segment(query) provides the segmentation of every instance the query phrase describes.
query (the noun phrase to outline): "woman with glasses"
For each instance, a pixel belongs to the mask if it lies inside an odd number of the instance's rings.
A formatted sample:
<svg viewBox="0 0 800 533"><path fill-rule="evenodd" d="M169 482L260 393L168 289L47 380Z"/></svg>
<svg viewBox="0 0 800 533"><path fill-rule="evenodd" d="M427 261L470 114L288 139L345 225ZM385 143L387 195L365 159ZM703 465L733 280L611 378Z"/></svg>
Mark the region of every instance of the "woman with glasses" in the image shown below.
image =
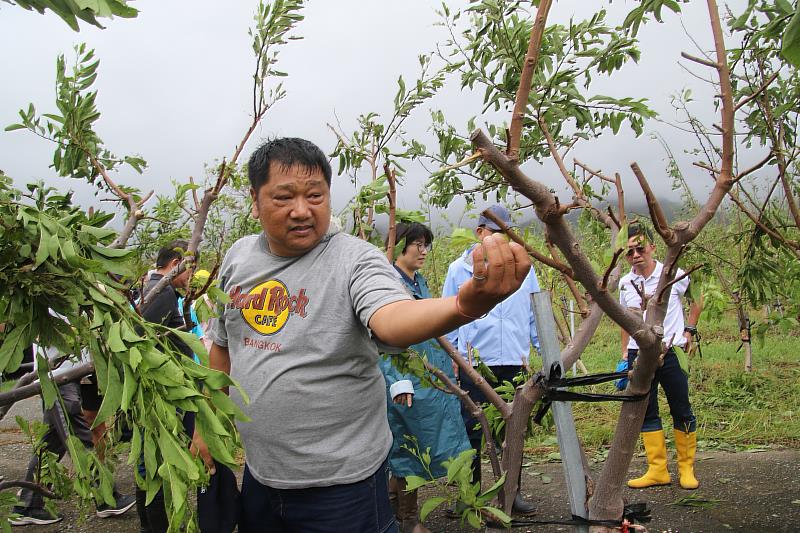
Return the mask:
<svg viewBox="0 0 800 533"><path fill-rule="evenodd" d="M442 462L470 448L460 412L460 402L456 397L429 386L423 387L417 377L399 372L393 365L389 357L383 357L379 362L387 384L388 420L394 439L389 458L389 464L392 474L390 482L390 496L402 533L431 533L418 520L417 490L405 492L407 475L443 477L447 473ZM417 299L430 298L430 293L425 278L419 273L431 248L433 236L429 228L419 223L399 223L397 227L395 268L411 294ZM455 383L451 360L434 339L409 347L441 370ZM430 448L430 474L411 450L423 453Z"/></svg>

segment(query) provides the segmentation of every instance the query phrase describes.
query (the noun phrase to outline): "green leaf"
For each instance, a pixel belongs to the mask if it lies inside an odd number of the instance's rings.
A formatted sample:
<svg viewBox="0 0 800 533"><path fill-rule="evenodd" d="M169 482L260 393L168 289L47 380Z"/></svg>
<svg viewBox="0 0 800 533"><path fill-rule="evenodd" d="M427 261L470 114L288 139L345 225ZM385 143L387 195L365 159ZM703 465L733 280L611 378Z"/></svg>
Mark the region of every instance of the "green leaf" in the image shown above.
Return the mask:
<svg viewBox="0 0 800 533"><path fill-rule="evenodd" d="M4 129L4 131L12 131L26 128L27 127L21 124L11 124Z"/></svg>
<svg viewBox="0 0 800 533"><path fill-rule="evenodd" d="M219 390L212 390L210 393L211 401L217 409L230 416L234 417L238 420L245 422L249 422L250 418L246 416L236 403L226 394Z"/></svg>
<svg viewBox="0 0 800 533"><path fill-rule="evenodd" d="M113 361L109 361L107 372L107 381L101 389L103 396L103 400L92 427L94 428L101 424L107 419L115 415L120 407L122 398L122 385L117 368L113 363Z"/></svg>
<svg viewBox="0 0 800 533"><path fill-rule="evenodd" d="M627 236L628 232L628 223L623 224L618 233L615 242L615 246L614 253L616 250L623 249L627 246L628 238Z"/></svg>
<svg viewBox="0 0 800 533"><path fill-rule="evenodd" d="M17 369L24 355L23 351L29 344L27 333L30 325L16 327L12 330L6 332L0 347L0 372L13 371Z"/></svg>
<svg viewBox="0 0 800 533"><path fill-rule="evenodd" d="M447 471L447 478L449 482L454 481L465 466L471 465L473 454L474 456L474 450L468 450L463 452L450 462Z"/></svg>
<svg viewBox="0 0 800 533"><path fill-rule="evenodd" d="M482 525L480 517L477 511L473 510L469 510L466 515L467 521L472 527L476 529L481 529Z"/></svg>
<svg viewBox="0 0 800 533"><path fill-rule="evenodd" d="M49 365L47 359L37 352L36 356L37 360L37 373L41 386L43 401L46 408L50 409L58 398L58 393L48 373Z"/></svg>
<svg viewBox="0 0 800 533"><path fill-rule="evenodd" d="M798 2L795 13L787 25L782 37L781 50L782 55L796 68L800 68L800 2Z"/></svg>
<svg viewBox="0 0 800 533"><path fill-rule="evenodd" d="M127 365L123 365L123 369L124 377L122 395L120 403L120 408L123 412L127 412L131 406L131 402L135 394L138 387L137 379L131 367Z"/></svg>
<svg viewBox="0 0 800 533"><path fill-rule="evenodd" d="M91 249L104 256L111 259L114 259L128 256L135 250L131 249L121 249L104 247L104 246L91 245Z"/></svg>
<svg viewBox="0 0 800 533"><path fill-rule="evenodd" d="M506 473L503 473L501 477L486 491L480 494L478 501L482 504L491 501L499 493L503 486L505 482L506 477Z"/></svg>
<svg viewBox="0 0 800 533"><path fill-rule="evenodd" d="M425 501L421 507L419 519L424 522L430 513L434 510L440 505L448 499L440 496L431 498Z"/></svg>
<svg viewBox="0 0 800 533"><path fill-rule="evenodd" d="M419 476L412 476L406 476L406 491L411 491L416 490L421 487L429 483L429 481Z"/></svg>
<svg viewBox="0 0 800 533"><path fill-rule="evenodd" d="M121 333L121 326L120 322L114 322L109 329L108 336L108 345L112 352L123 352L129 349L126 345L121 338L120 331ZM112 302L108 302L109 304Z"/></svg>
<svg viewBox="0 0 800 533"><path fill-rule="evenodd" d="M38 268L49 256L49 241L50 235L44 227L40 225L39 227L40 231L40 237L35 258L34 264L34 268Z"/></svg>
<svg viewBox="0 0 800 533"><path fill-rule="evenodd" d="M500 509L491 506L487 506L482 509L497 518L504 526L508 526L511 522L512 518L505 513L505 512Z"/></svg>
<svg viewBox="0 0 800 533"><path fill-rule="evenodd" d="M207 361L208 353L201 339L194 334L194 333L176 330L173 330L176 335L184 342L188 345L191 350L202 360L204 357Z"/></svg>

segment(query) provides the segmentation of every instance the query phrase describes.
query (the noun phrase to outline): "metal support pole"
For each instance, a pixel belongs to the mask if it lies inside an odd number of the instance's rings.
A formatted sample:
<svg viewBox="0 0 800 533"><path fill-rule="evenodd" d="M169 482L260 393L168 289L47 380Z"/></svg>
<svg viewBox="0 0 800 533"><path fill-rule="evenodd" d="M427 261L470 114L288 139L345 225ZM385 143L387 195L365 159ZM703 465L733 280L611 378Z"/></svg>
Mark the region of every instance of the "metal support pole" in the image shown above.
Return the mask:
<svg viewBox="0 0 800 533"><path fill-rule="evenodd" d="M586 476L584 468L583 454L576 430L570 402L554 402L551 407L555 422L562 464L564 469L571 511L573 515L588 518ZM561 351L556 332L556 326L552 312L550 294L547 290L532 294L532 302L535 315L541 353L543 358L545 372L549 373L553 363L557 363L561 372ZM588 533L588 526L574 526L576 533Z"/></svg>
<svg viewBox="0 0 800 533"><path fill-rule="evenodd" d="M574 300L570 299L569 303L570 319L570 338L573 338L575 333L574 312ZM577 360L572 366L572 370L573 376L577 376Z"/></svg>

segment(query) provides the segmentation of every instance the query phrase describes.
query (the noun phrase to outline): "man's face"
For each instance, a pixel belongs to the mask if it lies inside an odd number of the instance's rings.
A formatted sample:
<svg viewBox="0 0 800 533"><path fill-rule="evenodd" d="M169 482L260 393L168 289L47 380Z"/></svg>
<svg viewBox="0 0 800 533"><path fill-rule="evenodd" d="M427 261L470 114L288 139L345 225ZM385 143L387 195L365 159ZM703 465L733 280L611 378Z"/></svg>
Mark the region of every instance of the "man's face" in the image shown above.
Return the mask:
<svg viewBox="0 0 800 533"><path fill-rule="evenodd" d="M481 241L486 237L496 233L500 233L507 242L509 239L508 235L501 230L494 230L489 228L485 226L479 226L475 231L476 234Z"/></svg>
<svg viewBox="0 0 800 533"><path fill-rule="evenodd" d="M189 270L185 270L176 276L172 279L171 283L174 288L187 289L189 284L190 276ZM169 265L169 270L171 270L180 264L181 259L177 258L171 261Z"/></svg>
<svg viewBox="0 0 800 533"><path fill-rule="evenodd" d="M400 256L396 258L396 262L402 267L413 272L420 270L424 265L425 260L430 249L430 245L425 243L424 239L420 238L408 244L405 250Z"/></svg>
<svg viewBox="0 0 800 533"><path fill-rule="evenodd" d="M629 238L625 255L628 262L632 267L638 271L647 271L655 262L653 256L655 249L655 245L651 243L642 235L637 235Z"/></svg>
<svg viewBox="0 0 800 533"><path fill-rule="evenodd" d="M264 231L272 252L280 256L290 257L302 255L318 244L327 232L330 224L330 189L321 171L317 169L310 171L304 167L297 165L287 168L273 162L270 166L268 183L262 185L258 191L251 188L251 195L253 202L251 215L259 220Z"/></svg>

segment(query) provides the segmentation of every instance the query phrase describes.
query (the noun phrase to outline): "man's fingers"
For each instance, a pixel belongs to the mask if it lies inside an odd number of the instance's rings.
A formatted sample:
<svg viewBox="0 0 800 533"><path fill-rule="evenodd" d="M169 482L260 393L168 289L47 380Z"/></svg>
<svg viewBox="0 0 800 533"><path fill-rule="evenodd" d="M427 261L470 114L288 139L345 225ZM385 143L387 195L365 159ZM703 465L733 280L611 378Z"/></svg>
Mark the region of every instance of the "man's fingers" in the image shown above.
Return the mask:
<svg viewBox="0 0 800 533"><path fill-rule="evenodd" d="M210 475L215 474L215 463L211 455L205 442L199 434L195 432L190 449L191 452L195 455L199 455L208 469Z"/></svg>
<svg viewBox="0 0 800 533"><path fill-rule="evenodd" d="M531 262L530 257L524 247L515 242L509 243L509 248L513 256L515 275L515 279L519 281L523 280L527 275L531 267Z"/></svg>
<svg viewBox="0 0 800 533"><path fill-rule="evenodd" d="M487 267L485 261L485 251L483 243L479 243L473 250L472 254L473 262L473 280L476 282L484 282L487 278Z"/></svg>

